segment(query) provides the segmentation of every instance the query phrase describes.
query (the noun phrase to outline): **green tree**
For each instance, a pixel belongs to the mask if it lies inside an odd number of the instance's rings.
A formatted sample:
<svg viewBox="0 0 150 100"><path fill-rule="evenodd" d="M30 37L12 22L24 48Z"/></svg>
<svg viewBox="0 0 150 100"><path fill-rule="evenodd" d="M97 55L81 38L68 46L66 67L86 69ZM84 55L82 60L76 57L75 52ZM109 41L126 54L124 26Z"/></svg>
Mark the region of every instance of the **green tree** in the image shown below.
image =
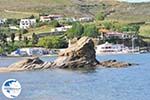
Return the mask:
<svg viewBox="0 0 150 100"><path fill-rule="evenodd" d="M28 18L30 19L34 19L35 17L36 16L32 15Z"/></svg>
<svg viewBox="0 0 150 100"><path fill-rule="evenodd" d="M53 27L59 27L60 25L58 21L56 20L54 20L50 22L50 25Z"/></svg>
<svg viewBox="0 0 150 100"><path fill-rule="evenodd" d="M123 27L122 26L122 31L125 32L127 32L137 34L139 33L140 26L138 25L127 25Z"/></svg>
<svg viewBox="0 0 150 100"><path fill-rule="evenodd" d="M38 44L38 46L41 46L47 48L62 48L67 47L67 43L64 38L57 36L50 36L48 37L40 38Z"/></svg>
<svg viewBox="0 0 150 100"><path fill-rule="evenodd" d="M113 27L114 27L112 22L108 21L104 21L103 23L102 21L102 26L107 29L113 29Z"/></svg>
<svg viewBox="0 0 150 100"><path fill-rule="evenodd" d="M14 43L15 41L15 33L12 33L10 37L11 37L11 42Z"/></svg>
<svg viewBox="0 0 150 100"><path fill-rule="evenodd" d="M68 30L66 34L67 34L67 37L73 39L71 38L77 37L81 37L84 32L84 28L83 25L78 22L77 22L73 24L71 29Z"/></svg>
<svg viewBox="0 0 150 100"><path fill-rule="evenodd" d="M2 47L0 47L0 53L1 55L4 51Z"/></svg>
<svg viewBox="0 0 150 100"><path fill-rule="evenodd" d="M94 38L98 36L98 30L96 26L94 25L85 25L84 28L84 34L82 35L90 37L94 37Z"/></svg>
<svg viewBox="0 0 150 100"><path fill-rule="evenodd" d="M23 40L22 39L22 35L23 34L19 33L19 41Z"/></svg>
<svg viewBox="0 0 150 100"><path fill-rule="evenodd" d="M29 42L29 41L28 37L24 37L24 41L26 45L27 46Z"/></svg>
<svg viewBox="0 0 150 100"><path fill-rule="evenodd" d="M114 22L113 25L113 30L112 28L113 31L124 32L122 31L123 27L128 26L126 24L117 22Z"/></svg>
<svg viewBox="0 0 150 100"><path fill-rule="evenodd" d="M11 25L9 24L14 25L19 25L20 22L19 19L15 19L9 18L11 19L7 19L5 23L6 27L7 26Z"/></svg>
<svg viewBox="0 0 150 100"><path fill-rule="evenodd" d="M3 45L7 43L7 35L3 33L0 33L0 43L1 41Z"/></svg>
<svg viewBox="0 0 150 100"><path fill-rule="evenodd" d="M38 43L38 38L36 34L34 32L32 35L32 44L34 45Z"/></svg>
<svg viewBox="0 0 150 100"><path fill-rule="evenodd" d="M28 31L27 29L21 29L20 32L21 34L25 34L29 32Z"/></svg>
<svg viewBox="0 0 150 100"><path fill-rule="evenodd" d="M140 26L138 25L132 25L132 31L134 31L137 35L139 32Z"/></svg>
<svg viewBox="0 0 150 100"><path fill-rule="evenodd" d="M104 20L105 18L105 14L102 12L98 13L96 16L96 20Z"/></svg>

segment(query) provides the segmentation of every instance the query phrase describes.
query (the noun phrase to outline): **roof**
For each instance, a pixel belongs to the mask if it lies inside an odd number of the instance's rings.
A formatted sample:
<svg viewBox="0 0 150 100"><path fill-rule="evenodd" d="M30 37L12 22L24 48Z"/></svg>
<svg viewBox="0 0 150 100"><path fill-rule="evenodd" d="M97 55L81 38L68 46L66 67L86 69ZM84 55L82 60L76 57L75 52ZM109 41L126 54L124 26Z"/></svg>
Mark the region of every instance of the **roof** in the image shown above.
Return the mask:
<svg viewBox="0 0 150 100"><path fill-rule="evenodd" d="M46 19L50 19L50 17L48 16L41 16L40 18Z"/></svg>
<svg viewBox="0 0 150 100"><path fill-rule="evenodd" d="M99 29L99 33L100 32L106 33L110 31L106 29L105 29Z"/></svg>

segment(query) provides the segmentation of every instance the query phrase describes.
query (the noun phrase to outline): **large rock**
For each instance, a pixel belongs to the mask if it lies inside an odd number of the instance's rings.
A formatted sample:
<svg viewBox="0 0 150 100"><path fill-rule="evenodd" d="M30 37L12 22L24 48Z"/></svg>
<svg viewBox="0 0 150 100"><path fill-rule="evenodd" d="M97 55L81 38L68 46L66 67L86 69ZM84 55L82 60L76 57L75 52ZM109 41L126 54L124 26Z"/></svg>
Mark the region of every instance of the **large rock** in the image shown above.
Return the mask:
<svg viewBox="0 0 150 100"><path fill-rule="evenodd" d="M107 68L122 68L134 65L138 65L137 64L124 62L119 62L115 60L108 60L106 61L100 62L99 65Z"/></svg>
<svg viewBox="0 0 150 100"><path fill-rule="evenodd" d="M82 37L82 38L77 41L77 42L73 44L68 48L62 52L59 53L59 55L58 59L55 60L52 66L55 68L69 68L73 69L80 68L93 67L99 63L96 59L96 55L94 47L94 43L93 43L92 39L91 39L87 37Z"/></svg>
<svg viewBox="0 0 150 100"><path fill-rule="evenodd" d="M44 62L37 57L33 57L33 58L26 59L18 62L11 65L7 68L2 68L1 67L0 72L6 72L21 71L36 70L48 69L51 68L51 63L49 62Z"/></svg>

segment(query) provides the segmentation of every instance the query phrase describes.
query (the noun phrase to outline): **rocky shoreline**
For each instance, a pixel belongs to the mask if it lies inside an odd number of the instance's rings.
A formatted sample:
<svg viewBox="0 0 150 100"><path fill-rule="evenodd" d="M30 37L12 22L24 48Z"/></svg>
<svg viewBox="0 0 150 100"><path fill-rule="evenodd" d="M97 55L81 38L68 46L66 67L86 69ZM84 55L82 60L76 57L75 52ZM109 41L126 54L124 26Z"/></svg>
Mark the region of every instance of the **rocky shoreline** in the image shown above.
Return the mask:
<svg viewBox="0 0 150 100"><path fill-rule="evenodd" d="M39 57L28 58L26 59L11 65L6 68L0 68L0 72L18 72L23 71L40 70L53 69L57 68L64 69L72 69L89 68L103 67L110 68L122 68L134 65L137 65L135 64L124 62L119 62L115 60L109 60L101 62L96 59L96 53L94 47L94 43L91 38L83 37L74 44L70 45L72 46L68 48L64 51L59 53L59 55L57 59L53 62L45 62L38 58Z"/></svg>

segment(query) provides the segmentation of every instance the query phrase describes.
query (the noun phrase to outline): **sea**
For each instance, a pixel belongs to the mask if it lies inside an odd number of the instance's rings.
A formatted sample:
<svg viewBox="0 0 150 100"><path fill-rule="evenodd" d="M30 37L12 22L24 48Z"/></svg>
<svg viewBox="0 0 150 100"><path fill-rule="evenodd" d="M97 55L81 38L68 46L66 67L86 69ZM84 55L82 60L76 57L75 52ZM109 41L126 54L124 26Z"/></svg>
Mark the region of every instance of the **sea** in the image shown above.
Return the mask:
<svg viewBox="0 0 150 100"><path fill-rule="evenodd" d="M20 72L0 73L0 87L1 87L4 81L8 79L16 79L20 82L22 90L20 95L17 97L13 99L16 100L150 100L150 53L146 53L148 54L136 54L114 55L97 55L97 59L101 61L109 60L111 59L115 59L119 61L134 63L138 64L140 65L137 65L125 68L106 68L98 67L97 69L90 71L81 70L79 71L75 71L58 69L48 70L34 71ZM17 62L25 58L16 57L18 58L10 57L1 57L0 60L0 66L2 67L6 67L13 63ZM47 61L52 61L56 59L56 57L41 57L42 60ZM9 100L8 98L4 96L1 89L0 90L0 100Z"/></svg>

